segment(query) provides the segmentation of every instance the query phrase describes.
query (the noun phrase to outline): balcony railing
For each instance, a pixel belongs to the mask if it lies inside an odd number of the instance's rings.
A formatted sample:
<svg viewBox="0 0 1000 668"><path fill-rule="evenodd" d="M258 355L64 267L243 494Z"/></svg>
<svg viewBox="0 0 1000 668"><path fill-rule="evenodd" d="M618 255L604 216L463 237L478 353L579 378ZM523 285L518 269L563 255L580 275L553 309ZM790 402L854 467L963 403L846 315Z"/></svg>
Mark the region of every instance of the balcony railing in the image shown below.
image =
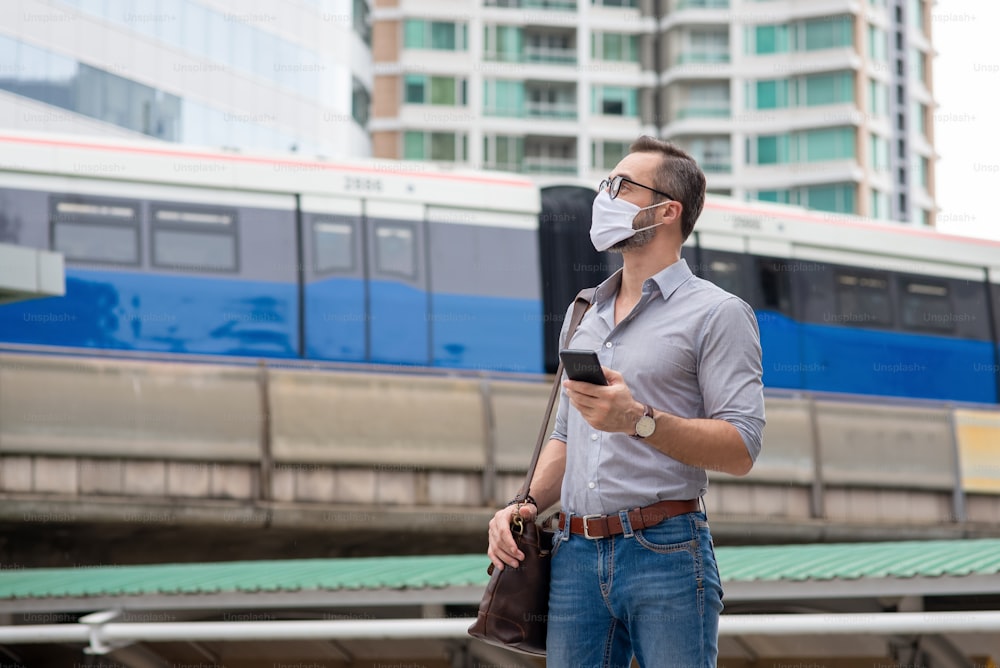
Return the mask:
<svg viewBox="0 0 1000 668"><path fill-rule="evenodd" d="M577 8L577 0L487 0L485 4L488 7L515 8L538 9L543 9L561 11L575 11Z"/></svg>
<svg viewBox="0 0 1000 668"><path fill-rule="evenodd" d="M565 119L577 119L577 107L575 103L544 103L528 102L525 107L525 115L530 118Z"/></svg>
<svg viewBox="0 0 1000 668"><path fill-rule="evenodd" d="M729 118L732 109L728 106L690 106L678 109L674 117L678 120L690 118Z"/></svg>
<svg viewBox="0 0 1000 668"><path fill-rule="evenodd" d="M573 175L577 174L577 162L575 158L558 158L542 156L525 156L521 171L524 173L537 174L552 174Z"/></svg>
<svg viewBox="0 0 1000 668"><path fill-rule="evenodd" d="M573 64L577 63L576 49L572 48L559 48L527 45L523 55L523 62L536 63Z"/></svg>
<svg viewBox="0 0 1000 668"><path fill-rule="evenodd" d="M728 51L686 51L679 54L676 61L676 65L691 64L724 64L730 62L730 55Z"/></svg>
<svg viewBox="0 0 1000 668"><path fill-rule="evenodd" d="M676 0L674 7L675 10L679 10L692 8L723 9L729 8L730 5L729 0Z"/></svg>

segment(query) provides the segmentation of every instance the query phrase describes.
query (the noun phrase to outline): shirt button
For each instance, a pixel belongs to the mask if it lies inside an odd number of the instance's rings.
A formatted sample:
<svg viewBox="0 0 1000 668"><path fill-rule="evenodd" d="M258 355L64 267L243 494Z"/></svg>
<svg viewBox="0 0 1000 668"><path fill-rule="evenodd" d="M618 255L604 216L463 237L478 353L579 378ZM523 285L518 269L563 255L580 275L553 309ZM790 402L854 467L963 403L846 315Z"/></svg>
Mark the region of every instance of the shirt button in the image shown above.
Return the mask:
<svg viewBox="0 0 1000 668"><path fill-rule="evenodd" d="M593 489L596 487L596 483L592 481L588 483L588 488Z"/></svg>
<svg viewBox="0 0 1000 668"><path fill-rule="evenodd" d="M597 433L592 433L591 436L591 440L594 441L598 440L599 437Z"/></svg>
<svg viewBox="0 0 1000 668"><path fill-rule="evenodd" d="M613 347L613 343L611 342L606 342L605 345L606 348L611 348Z"/></svg>

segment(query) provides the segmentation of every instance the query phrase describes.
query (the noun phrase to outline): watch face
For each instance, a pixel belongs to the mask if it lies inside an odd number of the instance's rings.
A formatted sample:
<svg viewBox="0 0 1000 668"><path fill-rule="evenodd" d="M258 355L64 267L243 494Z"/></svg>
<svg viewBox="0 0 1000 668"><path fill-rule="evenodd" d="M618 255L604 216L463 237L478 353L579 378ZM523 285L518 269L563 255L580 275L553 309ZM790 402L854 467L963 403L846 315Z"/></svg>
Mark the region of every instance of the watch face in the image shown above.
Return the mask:
<svg viewBox="0 0 1000 668"><path fill-rule="evenodd" d="M653 434L655 430L655 421L652 416L644 415L636 424L635 430L637 435L640 437L645 438Z"/></svg>

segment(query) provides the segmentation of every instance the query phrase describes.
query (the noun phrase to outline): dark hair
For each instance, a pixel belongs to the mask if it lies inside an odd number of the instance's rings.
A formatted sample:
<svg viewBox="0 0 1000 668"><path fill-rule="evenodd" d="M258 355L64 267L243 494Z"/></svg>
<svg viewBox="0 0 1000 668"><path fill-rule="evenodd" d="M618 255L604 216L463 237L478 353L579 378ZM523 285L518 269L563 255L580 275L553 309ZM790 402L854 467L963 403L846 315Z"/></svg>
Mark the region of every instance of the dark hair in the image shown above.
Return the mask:
<svg viewBox="0 0 1000 668"><path fill-rule="evenodd" d="M696 161L686 152L668 142L646 135L638 138L630 147L630 152L650 152L663 154L660 166L655 175L656 187L674 196L682 205L681 232L683 241L689 237L702 210L704 204L706 188L706 178Z"/></svg>

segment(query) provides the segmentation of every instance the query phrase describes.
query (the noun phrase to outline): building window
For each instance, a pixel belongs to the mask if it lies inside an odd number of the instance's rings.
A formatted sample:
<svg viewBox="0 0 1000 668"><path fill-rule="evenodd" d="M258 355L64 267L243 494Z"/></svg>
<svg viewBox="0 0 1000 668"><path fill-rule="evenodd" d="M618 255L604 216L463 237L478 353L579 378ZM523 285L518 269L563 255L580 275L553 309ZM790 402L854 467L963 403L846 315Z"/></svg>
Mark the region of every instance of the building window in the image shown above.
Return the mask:
<svg viewBox="0 0 1000 668"><path fill-rule="evenodd" d="M803 22L805 51L852 46L853 42L853 16L846 15L844 16L826 17L809 20Z"/></svg>
<svg viewBox="0 0 1000 668"><path fill-rule="evenodd" d="M620 62L638 62L638 36L634 35L618 33L606 33L594 32L592 36L592 57L597 60Z"/></svg>
<svg viewBox="0 0 1000 668"><path fill-rule="evenodd" d="M370 16L370 10L366 0L353 0L353 28L367 46L371 47L372 31Z"/></svg>
<svg viewBox="0 0 1000 668"><path fill-rule="evenodd" d="M599 115L622 116L634 117L638 115L637 90L633 88L606 86L593 86L592 91L592 112Z"/></svg>
<svg viewBox="0 0 1000 668"><path fill-rule="evenodd" d="M630 142L606 141L592 143L592 167L599 170L608 170L613 169L628 152Z"/></svg>
<svg viewBox="0 0 1000 668"><path fill-rule="evenodd" d="M484 137L484 168L518 172L523 171L524 159L524 138L516 136L488 135Z"/></svg>
<svg viewBox="0 0 1000 668"><path fill-rule="evenodd" d="M870 59L876 62L888 62L888 33L878 27L869 24L867 28L868 44L868 54Z"/></svg>
<svg viewBox="0 0 1000 668"><path fill-rule="evenodd" d="M364 87L357 79L353 79L352 104L352 117L362 128L366 128L370 114L370 96L368 92Z"/></svg>
<svg viewBox="0 0 1000 668"><path fill-rule="evenodd" d="M404 48L413 49L424 49L458 51L467 51L467 25L448 22L429 21L408 19L404 24Z"/></svg>
<svg viewBox="0 0 1000 668"><path fill-rule="evenodd" d="M404 136L404 159L411 160L426 160L452 162L459 162L467 160L467 136L462 133L421 132L407 131Z"/></svg>
<svg viewBox="0 0 1000 668"><path fill-rule="evenodd" d="M808 208L830 212L851 214L856 213L855 202L856 185L852 183L835 184L811 186L803 189L804 197L800 197L800 203Z"/></svg>
<svg viewBox="0 0 1000 668"><path fill-rule="evenodd" d="M484 30L484 59L488 61L503 62L522 62L524 53L524 40L523 31L520 27L500 25L485 25Z"/></svg>
<svg viewBox="0 0 1000 668"><path fill-rule="evenodd" d="M811 162L855 158L855 129L851 127L841 127L839 128L825 128L806 131L804 134L806 146L806 161Z"/></svg>
<svg viewBox="0 0 1000 668"><path fill-rule="evenodd" d="M466 80L462 78L428 76L424 75L407 75L404 80L404 98L406 103L457 106L463 106L467 104L466 93Z"/></svg>
<svg viewBox="0 0 1000 668"><path fill-rule="evenodd" d="M868 111L870 115L877 117L884 117L888 115L889 99L889 87L873 79L868 79Z"/></svg>
<svg viewBox="0 0 1000 668"><path fill-rule="evenodd" d="M889 158L890 144L888 140L873 133L870 136L869 166L876 172L885 172L890 169Z"/></svg>
<svg viewBox="0 0 1000 668"><path fill-rule="evenodd" d="M804 78L805 90L805 102L807 106L813 106L854 102L854 73L849 71L809 75Z"/></svg>
<svg viewBox="0 0 1000 668"><path fill-rule="evenodd" d="M870 216L876 219L885 220L889 220L889 196L885 193L881 192L876 189L872 189L871 194L871 209Z"/></svg>
<svg viewBox="0 0 1000 668"><path fill-rule="evenodd" d="M524 81L499 80L487 79L484 83L484 114L491 116L520 117L525 116L526 108L526 95Z"/></svg>
<svg viewBox="0 0 1000 668"><path fill-rule="evenodd" d="M786 53L794 49L794 34L786 23L777 25L759 25L754 28L754 36L755 54L762 55L780 53Z"/></svg>
<svg viewBox="0 0 1000 668"><path fill-rule="evenodd" d="M784 108L789 106L789 81L786 79L775 79L773 80L762 80L756 82L756 95L755 97L757 109L767 109Z"/></svg>

